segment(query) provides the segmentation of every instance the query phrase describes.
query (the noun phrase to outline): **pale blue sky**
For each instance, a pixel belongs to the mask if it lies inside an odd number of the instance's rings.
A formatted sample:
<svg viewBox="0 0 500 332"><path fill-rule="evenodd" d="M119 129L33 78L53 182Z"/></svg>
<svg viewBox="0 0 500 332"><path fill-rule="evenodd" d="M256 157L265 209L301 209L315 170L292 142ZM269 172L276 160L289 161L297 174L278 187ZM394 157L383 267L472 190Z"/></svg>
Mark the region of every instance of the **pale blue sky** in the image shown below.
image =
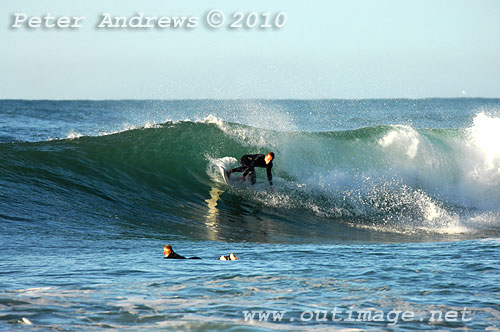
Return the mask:
<svg viewBox="0 0 500 332"><path fill-rule="evenodd" d="M53 99L102 99L267 98L394 98L463 97L463 91L470 97L500 97L500 0L424 0L414 1L392 0L293 1L177 0L109 1L1 0L0 5L0 98ZM131 17L138 12L151 16L201 16L214 7L223 10L227 16L236 11L284 12L288 14L287 26L279 30L209 29L203 24L192 30L148 29L138 31L127 29L111 31L95 28L102 12ZM70 31L51 29L11 29L12 13L22 12L28 15L85 16L83 28Z"/></svg>

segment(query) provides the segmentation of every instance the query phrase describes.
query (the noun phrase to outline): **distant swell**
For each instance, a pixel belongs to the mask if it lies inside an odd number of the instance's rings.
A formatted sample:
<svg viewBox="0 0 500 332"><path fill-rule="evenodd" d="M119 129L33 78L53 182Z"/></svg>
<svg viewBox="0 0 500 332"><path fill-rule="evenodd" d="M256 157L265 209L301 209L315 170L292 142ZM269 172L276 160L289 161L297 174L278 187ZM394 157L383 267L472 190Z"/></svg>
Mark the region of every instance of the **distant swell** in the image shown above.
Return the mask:
<svg viewBox="0 0 500 332"><path fill-rule="evenodd" d="M33 143L0 143L0 183L16 196L4 197L4 211L11 211L3 218L10 220L27 219L44 211L44 205L56 200L65 202L62 207L89 214L89 223L93 214L121 218L136 226L144 224L168 225L168 231L174 234L190 234L190 227L214 222L214 232L259 232L267 219L270 224L265 234L285 232L321 233L326 224L373 232L461 234L482 237L500 233L500 119L482 113L477 115L471 128L457 129L417 129L407 126L378 126L346 131L322 132L275 131L226 122L211 116L203 121L169 122L156 126L125 131L105 136L87 137L72 132L68 139ZM276 190L274 194L268 192L264 172L258 170L258 184L252 188L241 186L229 188L222 184L217 165L234 166L241 155L248 153L262 153L273 150L276 154L274 173ZM259 230L251 223L232 225L250 216L260 217Z"/></svg>

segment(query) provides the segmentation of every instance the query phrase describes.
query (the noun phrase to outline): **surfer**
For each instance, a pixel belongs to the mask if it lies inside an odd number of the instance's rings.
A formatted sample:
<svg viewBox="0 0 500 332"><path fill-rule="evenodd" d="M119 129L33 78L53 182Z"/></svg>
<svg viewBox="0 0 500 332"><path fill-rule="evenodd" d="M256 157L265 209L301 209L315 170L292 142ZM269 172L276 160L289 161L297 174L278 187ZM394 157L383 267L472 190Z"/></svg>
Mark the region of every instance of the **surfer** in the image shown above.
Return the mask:
<svg viewBox="0 0 500 332"><path fill-rule="evenodd" d="M164 255L164 259L187 259L187 258L178 254L174 252L171 246L172 245L165 245L163 248ZM220 260L236 260L240 259L234 255L236 254L232 253L231 254L227 256L221 255L219 259ZM199 257L191 257L188 259L202 259Z"/></svg>
<svg viewBox="0 0 500 332"><path fill-rule="evenodd" d="M246 175L250 174L250 179L252 185L256 183L256 175L254 167L261 167L267 169L267 178L271 189L273 189L272 176L271 170L273 166L272 160L274 159L274 153L270 151L267 155L261 154L246 155L242 156L240 160L241 166L227 171L227 177L230 178L230 175L235 172L243 172L243 178L242 176L243 183L246 179Z"/></svg>
<svg viewBox="0 0 500 332"><path fill-rule="evenodd" d="M176 253L175 253L170 245L165 245L163 249L165 257L163 258L166 259L187 259L187 258ZM188 259L200 259L202 258L196 257L191 257Z"/></svg>

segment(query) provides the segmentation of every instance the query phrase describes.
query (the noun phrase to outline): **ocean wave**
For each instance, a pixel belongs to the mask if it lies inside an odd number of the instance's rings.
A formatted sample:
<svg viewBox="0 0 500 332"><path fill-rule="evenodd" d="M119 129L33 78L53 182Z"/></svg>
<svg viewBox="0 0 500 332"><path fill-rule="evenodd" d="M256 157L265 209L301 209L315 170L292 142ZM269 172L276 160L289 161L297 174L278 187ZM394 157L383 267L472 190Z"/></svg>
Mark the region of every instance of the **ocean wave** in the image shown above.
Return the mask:
<svg viewBox="0 0 500 332"><path fill-rule="evenodd" d="M179 223L214 216L214 209L226 211L218 216L235 214L234 199L245 202L245 209L238 210L237 215L250 215L256 211L276 222L276 232L280 232L282 220L321 220L327 223L340 223L349 227L410 234L429 232L452 234L472 234L476 237L497 234L500 228L500 153L499 146L500 118L480 112L469 129L417 129L404 125L384 125L344 131L316 132L266 129L227 122L211 115L203 119L149 124L99 136L83 136L77 132L70 132L67 139L45 142L0 144L1 180L7 192L23 183L36 192L39 188L68 199L78 194L80 202L91 204L95 199L102 200L132 214L147 208L155 214L170 216ZM229 188L222 183L218 166L231 167L236 165L240 156L249 153L263 153L274 150L276 159L273 171L276 193L269 193L264 173L258 170L258 183L255 187L239 186ZM309 226L320 231L323 224L311 221ZM29 204L37 204L33 198Z"/></svg>

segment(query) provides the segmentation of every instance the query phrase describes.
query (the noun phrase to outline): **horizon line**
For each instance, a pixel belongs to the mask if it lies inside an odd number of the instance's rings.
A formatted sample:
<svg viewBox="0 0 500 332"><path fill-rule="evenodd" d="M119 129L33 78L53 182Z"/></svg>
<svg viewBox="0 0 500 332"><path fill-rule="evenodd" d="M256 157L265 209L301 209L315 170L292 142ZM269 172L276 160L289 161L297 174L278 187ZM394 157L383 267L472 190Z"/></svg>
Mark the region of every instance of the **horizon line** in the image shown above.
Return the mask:
<svg viewBox="0 0 500 332"><path fill-rule="evenodd" d="M364 98L173 98L169 99L141 98L130 98L96 99L79 98L71 99L65 99L29 98L0 98L0 101L209 101L253 101L257 100L264 101L310 101L333 100L348 100L352 101L373 100L421 100L444 99L500 99L500 97L474 97L464 96L462 97L423 97L419 98L399 97L386 97Z"/></svg>

